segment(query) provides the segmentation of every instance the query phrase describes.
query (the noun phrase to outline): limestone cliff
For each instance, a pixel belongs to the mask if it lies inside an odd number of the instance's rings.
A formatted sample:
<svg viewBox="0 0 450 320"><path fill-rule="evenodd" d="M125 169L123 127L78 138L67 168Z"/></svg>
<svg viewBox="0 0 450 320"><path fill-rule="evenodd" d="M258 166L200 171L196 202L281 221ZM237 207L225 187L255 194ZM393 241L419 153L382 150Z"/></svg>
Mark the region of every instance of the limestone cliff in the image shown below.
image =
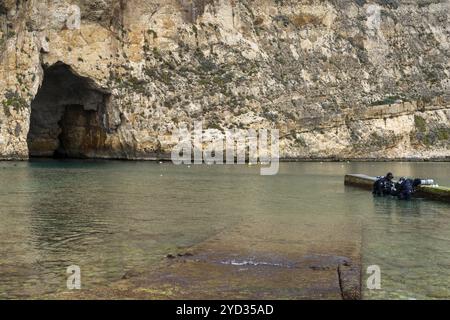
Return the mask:
<svg viewBox="0 0 450 320"><path fill-rule="evenodd" d="M278 128L281 132L281 155L286 158L445 158L450 156L450 53L449 0L128 0L0 0L0 159L27 159L29 155L48 156L55 154L80 157L151 159L171 152L171 132L182 122L192 124L194 120L204 120L205 127L216 130L228 128Z"/></svg>

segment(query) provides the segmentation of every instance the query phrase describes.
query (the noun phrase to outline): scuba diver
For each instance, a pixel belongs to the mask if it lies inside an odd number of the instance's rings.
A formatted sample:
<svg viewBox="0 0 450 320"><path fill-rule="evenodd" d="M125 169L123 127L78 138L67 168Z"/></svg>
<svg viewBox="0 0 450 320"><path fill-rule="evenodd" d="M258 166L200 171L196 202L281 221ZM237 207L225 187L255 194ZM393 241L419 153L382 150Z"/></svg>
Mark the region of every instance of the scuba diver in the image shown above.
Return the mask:
<svg viewBox="0 0 450 320"><path fill-rule="evenodd" d="M397 196L399 200L410 200L412 196L412 195L416 190L416 188L422 184L422 180L420 179L410 179L403 177L399 179L399 180L395 185L395 190L393 194L391 195Z"/></svg>
<svg viewBox="0 0 450 320"><path fill-rule="evenodd" d="M373 194L377 196L381 196L392 195L395 190L394 185L392 181L394 177L392 173L389 172L386 176L378 178L375 182L373 188Z"/></svg>
<svg viewBox="0 0 450 320"><path fill-rule="evenodd" d="M392 181L394 177L392 173L388 173L385 177L378 177L373 186L373 194L376 196L386 196L391 195L396 197L400 200L411 200L412 196L417 190L418 186L434 185L435 183L433 179L413 179L401 177L396 184Z"/></svg>

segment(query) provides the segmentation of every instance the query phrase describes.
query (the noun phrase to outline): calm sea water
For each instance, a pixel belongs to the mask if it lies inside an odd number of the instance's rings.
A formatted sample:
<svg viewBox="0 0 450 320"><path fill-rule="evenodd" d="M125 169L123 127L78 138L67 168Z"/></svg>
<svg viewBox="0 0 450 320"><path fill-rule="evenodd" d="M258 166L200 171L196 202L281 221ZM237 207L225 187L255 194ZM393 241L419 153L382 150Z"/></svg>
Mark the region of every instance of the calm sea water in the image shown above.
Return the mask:
<svg viewBox="0 0 450 320"><path fill-rule="evenodd" d="M378 176L392 170L397 175L434 178L442 185L450 186L450 163L282 163L278 176L260 177L258 167L238 166L176 166L167 163L82 161L39 161L15 163L0 163L0 298L35 298L65 290L67 265L81 265L83 272L83 286L90 288L116 281L128 270L147 270L159 265L166 255L179 249L198 245L219 234L224 240L219 244L225 249L247 241L254 250L261 248L274 257L288 256L295 252L312 252L324 248L332 253L348 243L360 242L360 254L364 266L379 265L382 272L382 289L376 291L364 290L365 299L392 298L399 299L450 298L450 204L418 199L409 202L401 202L394 199L374 198L367 191L344 186L343 181L345 173L364 173Z"/></svg>

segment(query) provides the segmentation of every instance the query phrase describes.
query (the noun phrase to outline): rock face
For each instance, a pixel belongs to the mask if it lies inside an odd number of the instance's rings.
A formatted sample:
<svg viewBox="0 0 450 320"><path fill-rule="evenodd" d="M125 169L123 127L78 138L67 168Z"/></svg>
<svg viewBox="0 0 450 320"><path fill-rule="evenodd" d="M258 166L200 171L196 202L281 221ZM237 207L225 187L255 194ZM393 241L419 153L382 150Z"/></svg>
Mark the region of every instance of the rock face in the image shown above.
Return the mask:
<svg viewBox="0 0 450 320"><path fill-rule="evenodd" d="M220 131L229 128L279 128L281 156L285 158L444 158L450 157L450 0L399 1L395 0L154 0L0 0L0 159L26 159L30 156L61 154L76 157L147 159L167 156L173 147L172 132L183 122L193 127L194 121L203 120L205 129Z"/></svg>

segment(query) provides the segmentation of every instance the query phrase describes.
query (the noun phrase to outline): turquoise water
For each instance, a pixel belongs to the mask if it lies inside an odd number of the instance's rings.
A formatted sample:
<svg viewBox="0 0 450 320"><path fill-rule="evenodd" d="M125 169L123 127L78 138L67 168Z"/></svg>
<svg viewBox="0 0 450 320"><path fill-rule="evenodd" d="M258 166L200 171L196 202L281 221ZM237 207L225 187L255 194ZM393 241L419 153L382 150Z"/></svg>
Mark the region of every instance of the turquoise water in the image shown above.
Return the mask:
<svg viewBox="0 0 450 320"><path fill-rule="evenodd" d="M265 257L275 260L299 254L326 252L332 254L359 251L364 266L377 265L381 268L382 290L364 290L364 298L422 299L450 298L450 204L417 199L408 203L386 198L375 198L367 191L344 186L343 180L345 173L364 173L377 176L392 170L396 175L434 178L442 185L450 186L450 163L282 163L278 176L260 177L258 167L238 166L177 166L167 163L87 161L37 161L0 164L0 299L35 298L66 290L66 267L75 264L83 268L83 288L92 288L119 280L127 270L150 270L157 267L168 253L201 244L220 234L222 248L241 246L253 254L264 252Z"/></svg>

